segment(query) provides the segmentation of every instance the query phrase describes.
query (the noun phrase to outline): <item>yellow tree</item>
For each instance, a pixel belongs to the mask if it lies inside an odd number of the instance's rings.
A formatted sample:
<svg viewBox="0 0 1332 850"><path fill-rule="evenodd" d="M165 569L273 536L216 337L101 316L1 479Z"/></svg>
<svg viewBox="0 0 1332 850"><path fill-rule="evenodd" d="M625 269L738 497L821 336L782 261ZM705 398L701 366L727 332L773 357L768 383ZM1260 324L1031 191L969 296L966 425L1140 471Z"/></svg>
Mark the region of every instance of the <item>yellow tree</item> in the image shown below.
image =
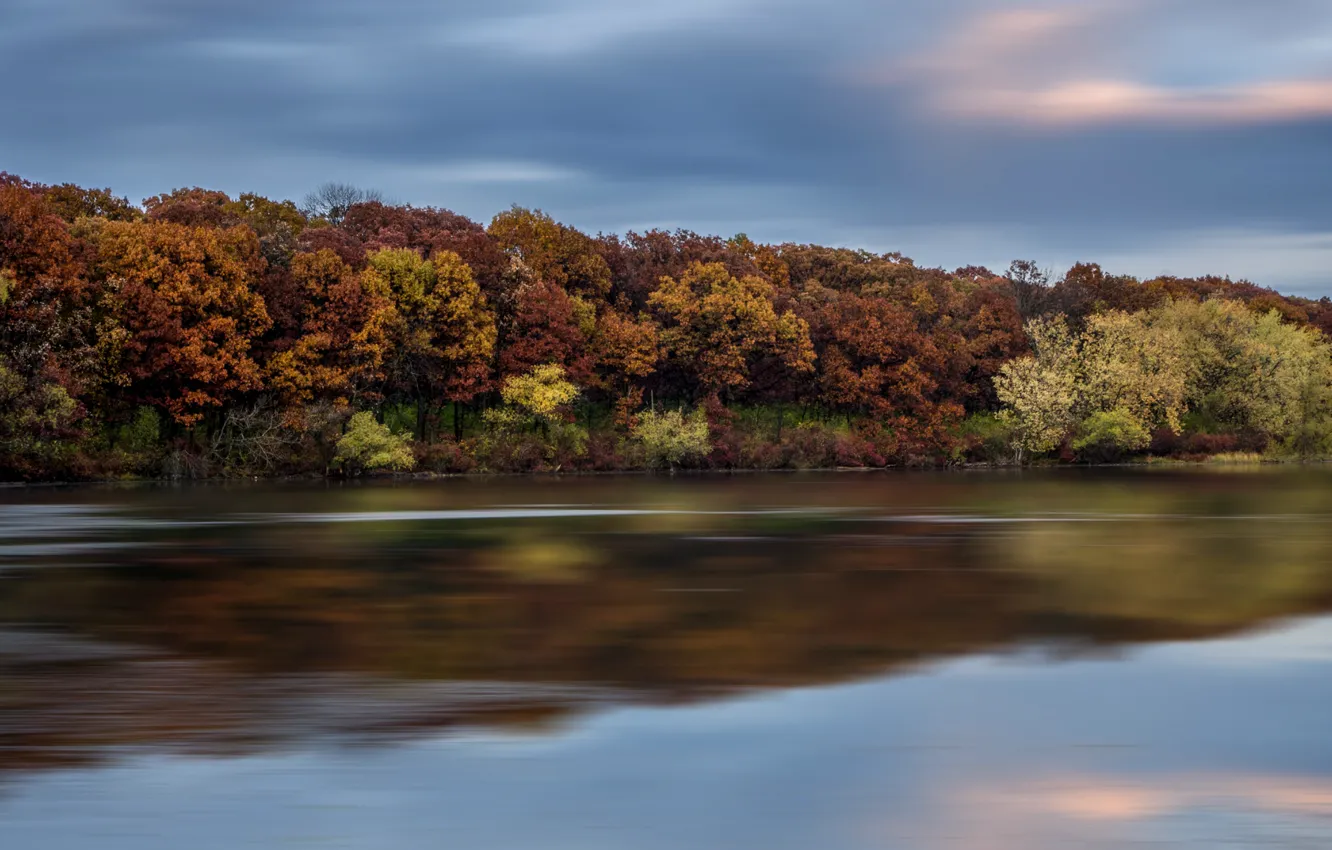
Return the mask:
<svg viewBox="0 0 1332 850"><path fill-rule="evenodd" d="M1186 355L1181 336L1175 328L1150 322L1145 314L1111 311L1090 316L1082 335L1079 356L1080 365L1079 410L1083 416L1119 410L1126 412L1144 429L1162 426L1179 431L1180 417L1186 409L1187 377Z"/></svg>
<svg viewBox="0 0 1332 850"><path fill-rule="evenodd" d="M487 387L496 340L495 321L467 264L455 252L440 252L427 261L414 251L385 249L371 254L363 278L367 291L387 303L380 319L387 341L385 368L389 392L417 405L417 438L425 440L429 411L443 401L464 402Z"/></svg>
<svg viewBox="0 0 1332 850"><path fill-rule="evenodd" d="M666 363L688 378L694 387L712 396L728 395L750 385L753 367L761 358L775 357L786 367L799 372L812 372L815 357L807 323L789 311L779 315L773 304L773 284L757 276L733 277L722 263L694 264L677 280L666 276L648 300L661 325L659 336Z"/></svg>
<svg viewBox="0 0 1332 850"><path fill-rule="evenodd" d="M994 379L996 393L1004 408L999 415L1012 428L1012 444L1017 462L1021 463L1026 455L1046 452L1056 448L1068 433L1074 421L1073 411L1077 396L1077 347L1063 319L1033 319L1025 326L1034 353L1005 363Z"/></svg>

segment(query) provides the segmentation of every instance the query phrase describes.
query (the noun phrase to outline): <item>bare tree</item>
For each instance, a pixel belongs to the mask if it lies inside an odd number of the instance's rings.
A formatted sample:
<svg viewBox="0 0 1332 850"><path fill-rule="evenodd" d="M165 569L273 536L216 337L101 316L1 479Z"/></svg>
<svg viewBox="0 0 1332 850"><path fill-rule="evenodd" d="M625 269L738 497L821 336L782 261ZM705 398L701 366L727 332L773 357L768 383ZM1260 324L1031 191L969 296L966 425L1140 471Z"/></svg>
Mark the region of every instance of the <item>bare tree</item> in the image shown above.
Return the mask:
<svg viewBox="0 0 1332 850"><path fill-rule="evenodd" d="M309 218L324 218L334 225L340 224L350 207L356 204L383 200L382 194L376 190L363 189L346 183L329 182L324 184L305 197L302 210Z"/></svg>
<svg viewBox="0 0 1332 850"><path fill-rule="evenodd" d="M1049 274L1039 269L1035 262L1019 260L1013 262L1005 276L1019 313L1024 321L1044 312L1050 295L1050 287Z"/></svg>

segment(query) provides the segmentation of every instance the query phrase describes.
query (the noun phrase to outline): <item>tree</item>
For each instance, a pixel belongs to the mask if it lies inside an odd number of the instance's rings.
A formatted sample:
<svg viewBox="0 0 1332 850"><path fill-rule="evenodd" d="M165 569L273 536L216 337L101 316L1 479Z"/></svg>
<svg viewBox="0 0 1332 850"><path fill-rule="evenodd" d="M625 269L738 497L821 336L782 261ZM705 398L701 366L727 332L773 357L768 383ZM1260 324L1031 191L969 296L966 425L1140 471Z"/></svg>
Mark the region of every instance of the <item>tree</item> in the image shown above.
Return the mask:
<svg viewBox="0 0 1332 850"><path fill-rule="evenodd" d="M62 385L48 376L26 376L10 368L6 358L0 355L0 472L23 477L46 477L63 467L62 451L67 447L61 439L73 436L80 407Z"/></svg>
<svg viewBox="0 0 1332 850"><path fill-rule="evenodd" d="M263 301L251 288L253 264L258 252L257 238L247 227L221 231L163 222L141 222L100 222L94 233L96 275L106 291L114 294L118 324L128 332L120 351L130 400L163 408L181 425L195 425L207 412L221 407L235 394L260 388L260 370L250 355L253 341L271 325Z"/></svg>
<svg viewBox="0 0 1332 850"><path fill-rule="evenodd" d="M144 199L144 207L148 219L194 227L206 227L217 228L233 226L241 220L230 207L234 203L225 192L196 188L180 188L168 193Z"/></svg>
<svg viewBox="0 0 1332 850"><path fill-rule="evenodd" d="M586 384L591 381L594 362L591 339L596 327L596 309L593 303L581 297L569 295L564 289L553 283L539 280L521 287L516 294L512 336L499 358L500 375L521 374L540 364L555 363L564 368L576 382Z"/></svg>
<svg viewBox="0 0 1332 850"><path fill-rule="evenodd" d="M1079 355L1079 409L1083 416L1118 411L1136 420L1142 428L1165 427L1178 432L1187 401L1187 356L1181 336L1175 329L1148 321L1145 314L1132 314L1113 311L1090 316L1081 337Z"/></svg>
<svg viewBox="0 0 1332 850"><path fill-rule="evenodd" d="M305 197L302 210L309 219L320 218L335 226L340 225L350 209L357 204L383 201L382 194L376 190L359 188L349 184L334 182L329 182L320 186Z"/></svg>
<svg viewBox="0 0 1332 850"><path fill-rule="evenodd" d="M659 339L657 329L647 316L634 317L611 307L597 316L592 345L596 367L595 385L615 399L616 421L622 425L628 424L632 411L641 405L643 393L641 381L655 371L659 355Z"/></svg>
<svg viewBox="0 0 1332 850"><path fill-rule="evenodd" d="M789 311L779 315L773 305L773 285L757 276L734 278L721 263L692 265L680 279L664 278L648 302L661 324L660 337L665 362L708 395L729 395L750 385L753 366L763 357L772 356L796 372L812 372L815 356L807 323Z"/></svg>
<svg viewBox="0 0 1332 850"><path fill-rule="evenodd" d="M566 378L564 368L555 364L545 364L533 368L527 373L510 377L505 381L501 393L504 402L517 408L537 420L549 424L565 420L568 406L576 400L579 394L578 388Z"/></svg>
<svg viewBox="0 0 1332 850"><path fill-rule="evenodd" d="M538 280L554 284L571 294L603 298L609 293L611 285L610 269L598 249L598 244L580 231L557 222L545 213L515 206L493 218L487 232L505 251L522 262Z"/></svg>
<svg viewBox="0 0 1332 850"><path fill-rule="evenodd" d="M386 340L385 368L389 392L417 405L417 439L426 439L429 409L445 401L464 402L487 387L496 338L495 322L469 269L458 255L444 251L425 261L412 250L385 250L372 253L362 279L368 292L388 305L377 318Z"/></svg>
<svg viewBox="0 0 1332 850"><path fill-rule="evenodd" d="M268 385L290 410L319 400L341 405L368 396L383 379L383 365L388 344L385 312L390 305L387 299L367 289L366 282L331 251L324 250L314 254L296 254L291 268L298 308L292 339L268 359Z"/></svg>
<svg viewBox="0 0 1332 850"><path fill-rule="evenodd" d="M1005 276L1010 292L1020 314L1024 321L1044 313L1050 294L1049 275L1038 267L1035 262L1027 260L1017 260L1012 262Z"/></svg>
<svg viewBox="0 0 1332 850"><path fill-rule="evenodd" d="M1123 408L1095 412L1079 426L1079 432L1072 444L1072 448L1088 459L1100 461L1115 461L1125 454L1145 448L1150 442L1150 435L1137 415Z"/></svg>
<svg viewBox="0 0 1332 850"><path fill-rule="evenodd" d="M1284 322L1276 311L1258 315L1238 302L1212 298L1202 302L1178 298L1153 311L1148 318L1152 325L1179 334L1186 352L1186 395L1190 409L1204 420L1232 430L1280 440L1294 430L1304 408L1301 401L1312 381L1322 380L1330 357L1327 340L1316 330Z"/></svg>
<svg viewBox="0 0 1332 850"><path fill-rule="evenodd" d="M1033 320L1027 324L1027 333L1035 353L1009 362L1003 366L994 381L998 398L1005 406L999 416L1004 423L1010 425L1016 462L1021 463L1025 455L1047 452L1060 444L1073 424L1076 399L1076 346L1061 318L1050 320Z"/></svg>
<svg viewBox="0 0 1332 850"><path fill-rule="evenodd" d="M586 429L571 421L570 407L580 395L579 388L568 380L562 367L556 364L545 364L535 367L525 374L512 376L505 380L501 392L505 406L485 411L485 420L497 442L502 443L505 438L537 428L545 442L544 451L549 460L562 455L576 457L584 453L588 435ZM483 449L483 454L491 454L494 446Z"/></svg>
<svg viewBox="0 0 1332 850"><path fill-rule="evenodd" d="M81 218L97 218L122 221L134 221L143 217L143 212L129 202L127 198L114 195L109 188L95 189L86 189L71 183L45 187L44 194L47 201L56 214L70 224Z"/></svg>

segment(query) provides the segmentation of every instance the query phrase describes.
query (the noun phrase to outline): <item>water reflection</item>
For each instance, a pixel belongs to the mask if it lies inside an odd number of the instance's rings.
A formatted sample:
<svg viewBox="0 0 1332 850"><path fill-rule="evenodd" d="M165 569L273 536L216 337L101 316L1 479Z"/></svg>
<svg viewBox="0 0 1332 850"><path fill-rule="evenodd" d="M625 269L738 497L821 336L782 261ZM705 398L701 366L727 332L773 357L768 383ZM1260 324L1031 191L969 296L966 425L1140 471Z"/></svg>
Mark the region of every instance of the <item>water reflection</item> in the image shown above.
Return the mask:
<svg viewBox="0 0 1332 850"><path fill-rule="evenodd" d="M1046 475L753 476L732 478L464 481L402 486L283 486L14 491L0 517L0 847L55 833L49 806L63 807L66 846L200 846L184 814L247 825L219 834L215 846L282 846L298 834L335 846L434 846L446 815L457 846L771 846L1009 847L1118 846L1134 841L1210 846L1224 838L1261 846L1332 836L1332 756L1323 721L1332 681L1332 560L1332 477L1320 471L1243 475L1063 471ZM358 782L386 795L377 805L303 811L292 798L361 799ZM147 831L119 845L102 831L111 810ZM177 785L183 776L207 777L177 793L142 796L144 785ZM388 839L368 832L364 818L393 823Z"/></svg>

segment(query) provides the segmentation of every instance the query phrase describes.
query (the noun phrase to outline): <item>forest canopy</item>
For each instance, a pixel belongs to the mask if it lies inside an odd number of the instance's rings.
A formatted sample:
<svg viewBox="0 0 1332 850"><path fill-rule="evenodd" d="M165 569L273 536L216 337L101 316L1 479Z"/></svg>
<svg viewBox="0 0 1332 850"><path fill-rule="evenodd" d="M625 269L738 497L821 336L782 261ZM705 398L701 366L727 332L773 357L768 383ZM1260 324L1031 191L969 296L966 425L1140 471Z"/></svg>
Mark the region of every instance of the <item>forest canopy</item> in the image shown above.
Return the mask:
<svg viewBox="0 0 1332 850"><path fill-rule="evenodd" d="M296 202L185 187L134 204L106 189L43 185L0 172L0 476L11 479L321 473L413 468L429 472L650 468L795 468L984 462L1103 461L1146 455L1191 458L1238 452L1310 458L1332 453L1332 302L1294 297L1226 277L1135 279L1082 262L1059 275L1022 260L1005 270L925 268L904 256L802 244L771 245L680 230L593 236L537 210L513 206L485 225L445 209L389 204L372 190L330 183Z"/></svg>

